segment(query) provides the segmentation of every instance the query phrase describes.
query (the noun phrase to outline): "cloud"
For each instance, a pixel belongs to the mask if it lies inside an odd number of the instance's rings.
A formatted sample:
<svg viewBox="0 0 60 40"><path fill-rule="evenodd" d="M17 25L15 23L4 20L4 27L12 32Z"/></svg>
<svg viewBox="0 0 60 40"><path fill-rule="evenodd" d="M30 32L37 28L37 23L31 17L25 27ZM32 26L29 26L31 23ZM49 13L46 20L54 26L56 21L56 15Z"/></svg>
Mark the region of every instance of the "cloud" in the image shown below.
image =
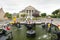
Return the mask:
<svg viewBox="0 0 60 40"><path fill-rule="evenodd" d="M60 8L60 0L0 0L0 7L2 7L6 13L7 11L12 13L21 11L23 9L29 5L31 5L37 9L38 10L42 12L46 12L47 14L51 14L51 12L55 10Z"/></svg>

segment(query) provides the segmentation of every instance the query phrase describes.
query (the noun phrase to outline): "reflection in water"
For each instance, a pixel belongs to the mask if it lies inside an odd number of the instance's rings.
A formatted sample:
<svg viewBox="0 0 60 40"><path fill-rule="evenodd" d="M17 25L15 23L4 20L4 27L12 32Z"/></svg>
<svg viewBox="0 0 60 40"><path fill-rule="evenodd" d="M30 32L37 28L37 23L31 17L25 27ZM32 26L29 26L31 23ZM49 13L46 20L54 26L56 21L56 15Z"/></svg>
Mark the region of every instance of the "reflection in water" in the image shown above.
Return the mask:
<svg viewBox="0 0 60 40"><path fill-rule="evenodd" d="M17 29L16 27L12 27L13 35L14 39L13 37L13 40L41 40L39 39L44 40L51 40L51 39L47 37L49 37L48 33L47 33L44 31L43 30L41 27L41 25L36 25L36 30L35 28L36 33L36 37L32 38L33 37L28 38L30 37L26 37L26 33L27 29L25 26L22 26L22 29L18 30Z"/></svg>

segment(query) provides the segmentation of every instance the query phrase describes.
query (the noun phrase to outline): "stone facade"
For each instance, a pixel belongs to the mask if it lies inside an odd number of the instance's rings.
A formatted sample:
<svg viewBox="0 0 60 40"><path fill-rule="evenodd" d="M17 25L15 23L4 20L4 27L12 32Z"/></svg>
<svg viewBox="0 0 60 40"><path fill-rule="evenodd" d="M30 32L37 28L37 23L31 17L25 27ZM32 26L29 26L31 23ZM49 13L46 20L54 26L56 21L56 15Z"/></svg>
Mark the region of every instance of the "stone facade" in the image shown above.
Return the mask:
<svg viewBox="0 0 60 40"><path fill-rule="evenodd" d="M4 20L4 16L5 14L2 8L0 8L0 20Z"/></svg>
<svg viewBox="0 0 60 40"><path fill-rule="evenodd" d="M24 10L23 10L19 12L19 14L25 12L23 13L27 13L28 14L27 18L28 17L32 18L33 17L32 14L37 12L40 13L40 12L33 7L31 6L26 7Z"/></svg>

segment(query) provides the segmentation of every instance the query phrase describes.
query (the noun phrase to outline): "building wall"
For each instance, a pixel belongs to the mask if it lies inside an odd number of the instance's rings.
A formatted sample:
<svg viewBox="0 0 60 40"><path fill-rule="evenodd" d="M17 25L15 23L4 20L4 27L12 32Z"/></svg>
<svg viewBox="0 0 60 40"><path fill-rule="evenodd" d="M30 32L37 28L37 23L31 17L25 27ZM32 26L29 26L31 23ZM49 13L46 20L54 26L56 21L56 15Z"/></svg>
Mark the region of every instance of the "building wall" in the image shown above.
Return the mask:
<svg viewBox="0 0 60 40"><path fill-rule="evenodd" d="M5 14L2 8L0 10L0 20L4 20L4 16Z"/></svg>
<svg viewBox="0 0 60 40"><path fill-rule="evenodd" d="M27 17L32 17L32 14L36 12L39 13L39 11L34 8L35 7L29 6L24 9L25 10L20 11L20 13L19 14L24 12L25 13L29 14L28 15Z"/></svg>

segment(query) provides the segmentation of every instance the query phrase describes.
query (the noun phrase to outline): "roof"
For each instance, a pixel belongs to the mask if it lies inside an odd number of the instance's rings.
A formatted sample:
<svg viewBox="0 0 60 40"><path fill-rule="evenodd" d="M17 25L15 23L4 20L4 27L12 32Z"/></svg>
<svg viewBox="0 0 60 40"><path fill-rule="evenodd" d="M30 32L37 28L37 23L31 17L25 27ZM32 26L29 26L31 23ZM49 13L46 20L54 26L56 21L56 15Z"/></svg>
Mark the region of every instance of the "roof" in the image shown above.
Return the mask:
<svg viewBox="0 0 60 40"><path fill-rule="evenodd" d="M0 12L4 12L2 8L0 8Z"/></svg>
<svg viewBox="0 0 60 40"><path fill-rule="evenodd" d="M2 8L0 8L0 20L4 20L4 16L5 14Z"/></svg>
<svg viewBox="0 0 60 40"><path fill-rule="evenodd" d="M36 10L34 7L30 6L29 6L24 9L26 10Z"/></svg>
<svg viewBox="0 0 60 40"><path fill-rule="evenodd" d="M21 11L20 12L20 13L25 11L26 10L35 10L39 12L41 11L39 11L32 6L27 6L26 8Z"/></svg>

